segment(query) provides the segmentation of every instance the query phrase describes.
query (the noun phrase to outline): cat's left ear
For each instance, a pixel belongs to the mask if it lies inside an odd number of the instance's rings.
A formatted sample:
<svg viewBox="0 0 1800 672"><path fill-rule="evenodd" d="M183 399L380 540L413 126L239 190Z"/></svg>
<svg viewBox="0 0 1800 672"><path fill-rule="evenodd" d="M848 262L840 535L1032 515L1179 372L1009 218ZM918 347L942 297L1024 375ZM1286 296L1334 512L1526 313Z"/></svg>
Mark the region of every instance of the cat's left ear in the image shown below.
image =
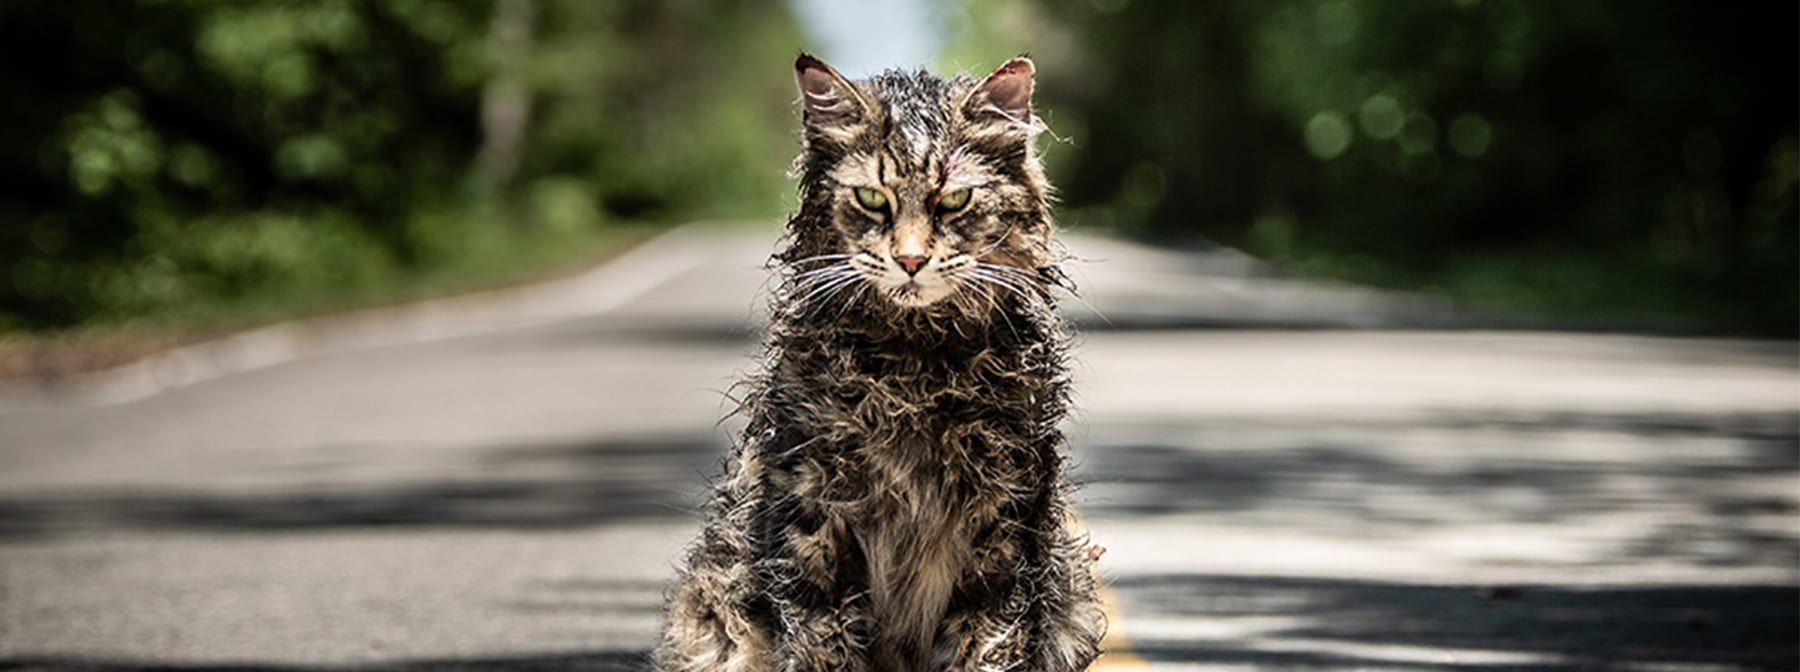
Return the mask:
<svg viewBox="0 0 1800 672"><path fill-rule="evenodd" d="M964 104L965 112L972 117L995 114L1017 123L1028 126L1032 124L1030 104L1034 86L1035 66L1029 58L1021 56L1009 60L983 79L969 95Z"/></svg>
<svg viewBox="0 0 1800 672"><path fill-rule="evenodd" d="M795 64L796 82L803 98L805 125L810 129L821 129L839 127L863 120L867 113L868 105L857 88L822 61L808 54L802 53L797 58Z"/></svg>

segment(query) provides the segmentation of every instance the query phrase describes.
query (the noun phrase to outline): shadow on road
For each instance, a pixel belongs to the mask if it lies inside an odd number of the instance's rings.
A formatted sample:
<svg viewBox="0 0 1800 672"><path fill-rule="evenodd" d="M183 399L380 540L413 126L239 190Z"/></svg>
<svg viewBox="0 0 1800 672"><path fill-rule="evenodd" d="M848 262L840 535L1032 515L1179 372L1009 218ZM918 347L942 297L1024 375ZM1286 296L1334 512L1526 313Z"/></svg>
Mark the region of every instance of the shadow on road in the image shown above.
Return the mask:
<svg viewBox="0 0 1800 672"><path fill-rule="evenodd" d="M1635 532L1593 562L1619 565L1658 560L1693 566L1789 567L1800 554L1800 535L1793 525L1792 476L1800 466L1800 415L1651 416L1570 414L1544 417L1454 416L1413 423L1321 423L1304 426L1217 423L1203 428L1133 429L1154 442L1113 435L1078 447L1085 510L1098 519L1130 519L1200 513L1218 521L1326 533L1354 530L1355 534L1403 537L1463 525L1498 525Z"/></svg>
<svg viewBox="0 0 1800 672"><path fill-rule="evenodd" d="M335 483L248 493L173 492L82 493L0 497L0 540L107 530L267 532L314 529L418 526L528 529L571 528L632 521L696 518L706 478L716 473L723 447L719 441L705 434L555 445L503 446L484 451L478 458L432 479L353 485Z"/></svg>
<svg viewBox="0 0 1800 672"><path fill-rule="evenodd" d="M1163 519L1195 523L1195 538L1174 540L1186 552L1205 552L1208 529L1240 553L1246 540L1272 540L1254 547L1273 554L1350 548L1377 570L1387 552L1393 569L1408 567L1422 551L1435 562L1468 562L1406 584L1333 575L1332 557L1266 557L1285 576L1263 576L1256 559L1219 565L1236 569L1159 570L1116 577L1132 647L1151 663L1197 663L1242 669L1697 670L1794 670L1800 662L1800 588L1778 577L1793 577L1800 544L1791 492L1800 457L1800 418L1792 414L1496 414L1395 421L1340 419L1304 423L1240 421L1154 427L1097 428L1076 450L1087 484L1083 499L1097 530ZM1479 581L1490 572L1537 577L1522 585L1435 585L1431 582ZM1480 542L1459 551L1438 543L1448 539ZM1769 577L1715 586L1725 575ZM1274 539L1304 537L1310 545L1283 546Z"/></svg>
<svg viewBox="0 0 1800 672"><path fill-rule="evenodd" d="M1536 586L1479 589L1340 580L1197 575L1159 575L1122 578L1114 587L1133 608L1132 622L1139 625L1133 648L1148 661L1191 661L1269 669L1401 669L1538 670L1717 669L1792 670L1800 663L1800 588L1789 586L1678 586L1599 588ZM1209 624L1200 630L1154 629L1156 622Z"/></svg>
<svg viewBox="0 0 1800 672"><path fill-rule="evenodd" d="M1139 518L1192 513L1299 529L1354 529L1369 533L1411 534L1427 527L1471 523L1580 524L1612 516L1635 516L1650 530L1616 551L1620 557L1673 559L1702 565L1783 564L1800 555L1800 540L1790 525L1770 527L1770 518L1791 518L1795 511L1784 489L1800 462L1800 417L1791 415L1619 416L1570 414L1550 417L1449 416L1426 422L1291 426L1215 423L1200 427L1143 427L1076 442L1084 508L1096 518ZM0 540L108 530L268 532L330 528L437 527L512 529L572 528L630 521L696 520L708 479L717 474L724 441L714 434L684 434L562 444L493 446L427 476L360 483L296 480L299 485L248 492L76 492L0 497Z"/></svg>
<svg viewBox="0 0 1800 672"><path fill-rule="evenodd" d="M1077 474L1088 483L1081 497L1097 529L1197 514L1211 523L1264 533L1406 539L1481 525L1600 534L1580 555L1552 561L1628 572L1643 562L1704 572L1716 568L1791 569L1800 549L1789 490L1800 461L1800 417L1790 414L1704 415L1458 415L1411 421L1324 421L1302 425L1244 421L1096 428L1076 441ZM1800 589L1775 579L1722 586L1646 582L1641 585L1574 585L1557 578L1487 589L1340 578L1322 573L1296 579L1228 573L1179 569L1121 576L1115 583L1135 650L1146 659L1263 669L1682 670L1792 670L1800 663ZM0 541L117 530L261 533L363 527L569 528L635 521L691 521L724 447L721 439L701 432L625 440L487 447L428 477L250 493L99 493L0 498ZM334 667L198 666L73 659L0 659L0 670L128 671L313 670L643 670L643 653L579 653L507 658L437 660ZM565 599L580 587L560 585L542 592L557 599L513 606L539 612L588 611L605 605Z"/></svg>

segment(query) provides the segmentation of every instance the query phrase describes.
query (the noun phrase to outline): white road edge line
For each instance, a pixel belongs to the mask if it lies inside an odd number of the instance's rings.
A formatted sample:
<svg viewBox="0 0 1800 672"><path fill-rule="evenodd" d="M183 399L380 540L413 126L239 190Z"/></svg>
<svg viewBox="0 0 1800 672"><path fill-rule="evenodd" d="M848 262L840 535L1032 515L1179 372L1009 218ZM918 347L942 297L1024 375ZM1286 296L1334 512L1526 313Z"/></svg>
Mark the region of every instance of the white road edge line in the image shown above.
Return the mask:
<svg viewBox="0 0 1800 672"><path fill-rule="evenodd" d="M34 383L0 383L0 415L34 407L73 402L102 406L130 403L168 390L326 354L426 342L522 328L609 312L705 262L707 250L691 243L706 224L686 224L664 232L600 266L575 276L539 283L315 319L285 322L163 352L117 367L75 375L46 388Z"/></svg>

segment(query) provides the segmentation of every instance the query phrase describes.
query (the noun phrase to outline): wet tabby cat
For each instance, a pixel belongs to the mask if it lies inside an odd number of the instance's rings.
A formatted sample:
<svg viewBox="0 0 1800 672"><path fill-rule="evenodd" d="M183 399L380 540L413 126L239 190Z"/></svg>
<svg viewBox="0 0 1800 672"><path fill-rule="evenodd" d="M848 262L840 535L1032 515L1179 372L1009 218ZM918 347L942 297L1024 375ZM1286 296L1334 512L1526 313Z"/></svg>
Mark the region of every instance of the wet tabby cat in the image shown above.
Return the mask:
<svg viewBox="0 0 1800 672"><path fill-rule="evenodd" d="M799 159L801 208L790 220L764 366L746 385L741 411L749 422L709 505L710 518L671 596L665 632L654 658L659 671L1064 671L1085 669L1097 654L1105 619L1098 604L1092 554L1073 525L1059 428L1067 404L1066 334L1049 289L1063 284L1035 139L1042 127L1029 109L1035 68L1027 58L1012 59L981 81L892 71L853 84L811 56L801 55L795 69L804 104L804 150Z"/></svg>

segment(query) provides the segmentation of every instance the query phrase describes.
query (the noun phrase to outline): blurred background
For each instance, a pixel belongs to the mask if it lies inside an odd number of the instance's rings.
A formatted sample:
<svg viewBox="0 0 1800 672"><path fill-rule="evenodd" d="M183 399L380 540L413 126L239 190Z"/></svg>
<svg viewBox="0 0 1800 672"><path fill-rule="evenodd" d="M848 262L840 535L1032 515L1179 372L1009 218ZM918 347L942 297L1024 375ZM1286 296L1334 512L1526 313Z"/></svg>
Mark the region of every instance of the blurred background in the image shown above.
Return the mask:
<svg viewBox="0 0 1800 672"><path fill-rule="evenodd" d="M0 80L10 95L0 152L0 330L15 334L136 325L224 325L493 285L587 258L658 228L700 219L778 220L794 201L783 168L795 151L793 91L783 66L801 46L822 50L855 77L906 62L980 75L1010 55L1029 51L1041 64L1038 105L1057 138L1046 150L1068 226L1178 245L1229 245L1301 274L1429 293L1485 311L1551 316L1580 327L1793 337L1798 329L1795 6L1791 3L1432 1L1299 0L1189 3L1003 0L880 2L849 9L829 2L589 2L577 0L318 2L10 2L0 5Z"/></svg>
<svg viewBox="0 0 1800 672"><path fill-rule="evenodd" d="M1114 634L1099 670L1579 670L1697 672L1800 669L1800 4L1785 2L1474 0L608 0L0 0L0 592L0 670L158 671L195 670L643 670L667 585L734 429L728 388L755 364L769 252L796 197L787 169L799 145L792 58L805 48L855 79L895 66L980 75L1021 52L1038 63L1036 108L1052 130L1042 141L1082 296L1063 306L1081 331L1069 447L1082 510L1103 547Z"/></svg>

